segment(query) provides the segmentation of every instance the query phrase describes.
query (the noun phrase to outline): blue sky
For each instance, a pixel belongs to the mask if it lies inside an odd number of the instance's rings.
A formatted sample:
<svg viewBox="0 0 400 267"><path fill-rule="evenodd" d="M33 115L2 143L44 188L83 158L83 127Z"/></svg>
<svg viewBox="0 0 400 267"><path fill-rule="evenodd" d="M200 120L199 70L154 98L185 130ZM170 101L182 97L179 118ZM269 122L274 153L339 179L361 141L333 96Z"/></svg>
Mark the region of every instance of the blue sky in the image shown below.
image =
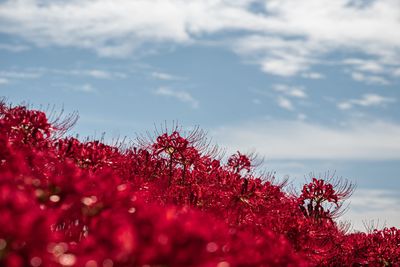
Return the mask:
<svg viewBox="0 0 400 267"><path fill-rule="evenodd" d="M209 137L229 151L255 151L265 158L265 169L277 172L278 177L288 176L297 183L311 172L322 175L328 170L357 183L357 189L345 218L353 222L354 228L362 230L362 221L374 219L386 224L400 226L400 104L400 2L396 0L369 1L365 0L248 0L136 1L82 0L76 1L22 0L4 1L0 2L0 94L13 103L27 102L34 107L53 105L69 112L78 111L81 119L72 131L82 136L100 136L104 131L108 140L120 136L133 137L165 122L178 121L185 129L198 125L209 132Z"/></svg>

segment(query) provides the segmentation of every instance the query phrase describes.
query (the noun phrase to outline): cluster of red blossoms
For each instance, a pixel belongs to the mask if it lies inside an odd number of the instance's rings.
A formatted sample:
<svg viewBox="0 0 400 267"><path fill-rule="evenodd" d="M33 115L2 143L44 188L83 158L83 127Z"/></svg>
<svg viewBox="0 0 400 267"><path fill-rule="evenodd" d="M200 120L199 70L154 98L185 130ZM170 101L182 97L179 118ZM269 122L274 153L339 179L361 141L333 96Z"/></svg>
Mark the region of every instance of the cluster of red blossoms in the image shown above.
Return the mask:
<svg viewBox="0 0 400 267"><path fill-rule="evenodd" d="M60 120L50 123L44 113L21 106L13 107L0 102L0 266L15 267L77 266L89 267L168 266L207 266L222 267L245 266L400 266L400 230L393 228L366 232L349 233L337 221L343 201L352 193L351 185L314 178L298 194L286 192L284 186L255 173L253 163L249 157L238 152L224 163L207 145L201 132L195 131L185 135L174 130L161 133L152 141L142 139L134 145L106 145L99 141L82 141L63 135L69 122Z"/></svg>

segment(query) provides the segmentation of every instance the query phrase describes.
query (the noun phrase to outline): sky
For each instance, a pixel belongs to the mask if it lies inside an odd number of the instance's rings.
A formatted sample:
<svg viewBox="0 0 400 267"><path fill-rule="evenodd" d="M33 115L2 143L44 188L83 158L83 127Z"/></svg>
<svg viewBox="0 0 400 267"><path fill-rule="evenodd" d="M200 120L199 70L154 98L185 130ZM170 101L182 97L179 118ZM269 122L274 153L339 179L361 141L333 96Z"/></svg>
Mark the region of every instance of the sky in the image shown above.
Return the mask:
<svg viewBox="0 0 400 267"><path fill-rule="evenodd" d="M351 222L355 230L364 230L363 224L373 221L376 226L400 226L400 0L394 0L104 0L0 0L0 94L13 104L25 103L36 109L78 111L80 118L71 133L84 137L100 138L105 131L105 141L126 136L131 139L164 124L171 125L177 122L186 130L197 125L208 132L208 137L229 153L237 151L255 152L265 160L261 168L273 172L278 179L288 178L295 184L300 184L309 176L325 177L328 173L352 181L357 187L343 218Z"/></svg>

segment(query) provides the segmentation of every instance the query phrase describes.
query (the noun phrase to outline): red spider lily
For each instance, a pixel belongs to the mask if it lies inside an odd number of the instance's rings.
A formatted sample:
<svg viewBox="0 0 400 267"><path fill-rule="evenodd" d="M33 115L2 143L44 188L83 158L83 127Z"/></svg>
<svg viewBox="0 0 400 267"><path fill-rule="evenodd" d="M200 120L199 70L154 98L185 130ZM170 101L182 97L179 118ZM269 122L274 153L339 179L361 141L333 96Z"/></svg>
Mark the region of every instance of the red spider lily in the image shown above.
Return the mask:
<svg viewBox="0 0 400 267"><path fill-rule="evenodd" d="M245 171L250 172L251 164L249 157L240 153L241 152L237 151L237 154L232 155L228 160L227 165L231 167L235 173L239 173L243 171Z"/></svg>
<svg viewBox="0 0 400 267"><path fill-rule="evenodd" d="M275 184L264 177L255 175L252 158L238 152L225 162L216 156L215 149L208 149L204 134L196 129L184 135L177 130L163 132L151 143L140 143L133 147L107 145L97 140L82 142L75 138L60 136L73 120L49 122L45 113L23 107L9 107L0 102L0 266L20 267L73 266L99 267L162 266L212 266L221 267L244 266L399 266L400 250L399 229L387 228L366 233L347 233L336 220L343 202L353 192L350 184L314 178L303 187L300 194L292 195L285 193L282 184Z"/></svg>

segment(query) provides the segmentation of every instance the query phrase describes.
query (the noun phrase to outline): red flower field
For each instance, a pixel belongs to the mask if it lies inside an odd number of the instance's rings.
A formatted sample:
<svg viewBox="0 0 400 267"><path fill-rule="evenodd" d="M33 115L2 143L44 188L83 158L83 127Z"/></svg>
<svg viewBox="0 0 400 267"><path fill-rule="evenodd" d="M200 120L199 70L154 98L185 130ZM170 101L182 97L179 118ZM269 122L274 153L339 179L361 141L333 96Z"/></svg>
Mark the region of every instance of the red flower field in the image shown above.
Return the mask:
<svg viewBox="0 0 400 267"><path fill-rule="evenodd" d="M100 267L155 266L209 266L222 267L245 266L400 266L400 230L393 228L353 233L348 232L348 225L338 223L343 201L351 195L353 188L349 182L337 180L313 178L297 193L287 190L284 183L278 183L269 175L257 175L251 157L238 153L223 161L217 149L210 146L201 130L184 133L175 128L161 132L154 137L138 138L137 142L131 145L120 143L110 146L96 140L82 142L76 138L66 137L65 132L74 122L74 117L50 119L43 112L20 106L13 107L0 102L0 266L14 267L65 266Z"/></svg>

